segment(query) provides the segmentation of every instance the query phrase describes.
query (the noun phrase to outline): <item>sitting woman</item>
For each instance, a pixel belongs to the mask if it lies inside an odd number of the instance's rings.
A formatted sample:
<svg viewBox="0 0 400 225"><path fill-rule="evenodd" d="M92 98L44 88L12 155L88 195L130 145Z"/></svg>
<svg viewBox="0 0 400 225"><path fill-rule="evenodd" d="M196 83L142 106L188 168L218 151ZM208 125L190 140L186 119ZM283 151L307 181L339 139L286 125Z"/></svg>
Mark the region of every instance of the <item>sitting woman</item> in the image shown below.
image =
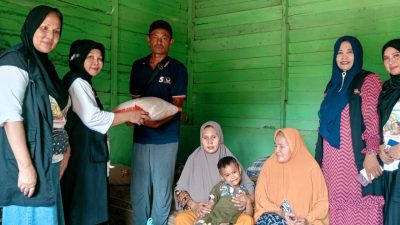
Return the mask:
<svg viewBox="0 0 400 225"><path fill-rule="evenodd" d="M274 136L275 144L274 154L265 162L258 179L255 195L255 213L254 218L258 225L265 224L277 224L300 225L308 224L317 225L328 224L328 195L325 181L319 166L308 150L299 131L293 128L277 129Z"/></svg>
<svg viewBox="0 0 400 225"><path fill-rule="evenodd" d="M210 192L214 185L220 181L220 174L218 170L217 164L220 159L226 156L233 156L229 149L223 144L224 142L222 131L218 123L210 121L203 124L200 130L200 138L201 146L196 149L188 158L179 180L175 189L175 196L178 210L183 210L177 213L175 221L175 225L184 225L193 224L197 219L202 217L211 211L207 205ZM239 210L244 211L248 203L251 204L254 199L254 184L249 178L246 173L242 173L241 178L241 184L248 190L249 194L242 199L238 197L232 197L232 201ZM237 220L235 224L248 225L253 225L254 222L251 216L242 213Z"/></svg>

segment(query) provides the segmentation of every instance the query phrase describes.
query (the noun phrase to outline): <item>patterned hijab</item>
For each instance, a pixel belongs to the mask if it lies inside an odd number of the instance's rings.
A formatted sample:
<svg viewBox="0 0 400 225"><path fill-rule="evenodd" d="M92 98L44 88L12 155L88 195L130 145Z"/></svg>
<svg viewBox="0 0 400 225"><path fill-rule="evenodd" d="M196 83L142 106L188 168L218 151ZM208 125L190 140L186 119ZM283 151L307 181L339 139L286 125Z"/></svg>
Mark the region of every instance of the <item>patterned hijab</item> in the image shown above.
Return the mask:
<svg viewBox="0 0 400 225"><path fill-rule="evenodd" d="M380 119L380 127L383 128L383 127L387 121L392 111L395 104L396 104L400 97L400 74L390 74L390 79L384 82L382 90L379 99L378 107L379 111ZM383 46L382 51L382 58L383 56L384 52L388 47L392 47L400 51L400 39L395 39L388 42Z"/></svg>
<svg viewBox="0 0 400 225"><path fill-rule="evenodd" d="M200 144L203 135L204 129L208 127L213 127L220 139L220 145L217 151L212 154L206 152L202 146L198 147L188 158L176 187L175 190L186 190L194 201L205 202L208 200L209 193L214 185L218 183L221 179L217 166L219 159L226 156L233 156L231 152L224 144L224 137L220 125L213 121L208 121L201 126L200 133ZM254 185L253 183L242 168L242 179L241 184L249 190L249 193L254 193Z"/></svg>
<svg viewBox="0 0 400 225"><path fill-rule="evenodd" d="M44 81L48 92L57 102L61 109L64 109L68 102L68 93L64 88L62 84L61 79L59 78L54 66L49 59L47 53L42 53L36 50L33 43L33 37L36 31L40 26L47 16L47 15L51 13L55 13L59 17L61 26L60 29L60 36L61 34L63 21L63 17L60 11L56 8L52 8L44 5L40 5L32 9L29 13L22 27L20 36L23 44L27 50L28 54L29 54L40 69L41 75Z"/></svg>
<svg viewBox="0 0 400 225"><path fill-rule="evenodd" d="M349 97L348 88L355 77L362 71L363 61L363 50L361 44L355 37L349 36L343 36L337 40L334 46L333 64L332 75L325 91L326 96L322 102L319 112L320 124L319 132L323 138L327 140L332 147L339 148L340 146L340 128L341 112L349 102ZM336 58L341 44L346 41L349 42L352 47L354 55L354 62L352 68L346 72L344 79L342 81L342 75L343 71L337 66Z"/></svg>

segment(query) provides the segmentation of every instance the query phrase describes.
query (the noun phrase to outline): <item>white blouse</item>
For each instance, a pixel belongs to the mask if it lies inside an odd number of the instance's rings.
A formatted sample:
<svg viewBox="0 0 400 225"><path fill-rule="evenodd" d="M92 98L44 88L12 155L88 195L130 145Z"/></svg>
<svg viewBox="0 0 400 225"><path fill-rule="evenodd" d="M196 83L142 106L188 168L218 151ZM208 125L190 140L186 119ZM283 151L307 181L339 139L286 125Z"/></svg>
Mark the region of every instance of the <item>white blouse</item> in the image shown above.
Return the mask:
<svg viewBox="0 0 400 225"><path fill-rule="evenodd" d="M5 122L10 122L23 121L22 112L22 108L25 92L27 86L29 81L29 77L27 71L24 70L15 66L5 65L0 67L0 127L3 127Z"/></svg>
<svg viewBox="0 0 400 225"><path fill-rule="evenodd" d="M79 117L82 121L88 128L103 134L105 134L111 126L114 119L114 113L101 110L98 106L96 102L95 95L89 83L81 78L76 78L68 90L70 96L72 100L72 109Z"/></svg>

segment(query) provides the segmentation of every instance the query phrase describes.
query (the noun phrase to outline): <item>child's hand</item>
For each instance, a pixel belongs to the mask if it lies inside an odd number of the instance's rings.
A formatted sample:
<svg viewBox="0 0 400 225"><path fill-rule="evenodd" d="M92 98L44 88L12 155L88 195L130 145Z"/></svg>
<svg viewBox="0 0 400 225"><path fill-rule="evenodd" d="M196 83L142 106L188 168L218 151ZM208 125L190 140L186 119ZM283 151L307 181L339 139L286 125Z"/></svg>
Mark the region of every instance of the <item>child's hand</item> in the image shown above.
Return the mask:
<svg viewBox="0 0 400 225"><path fill-rule="evenodd" d="M236 207L241 211L245 210L246 209L246 205L251 202L250 198L244 193L242 193L238 195L232 197L232 202L233 202L235 207Z"/></svg>

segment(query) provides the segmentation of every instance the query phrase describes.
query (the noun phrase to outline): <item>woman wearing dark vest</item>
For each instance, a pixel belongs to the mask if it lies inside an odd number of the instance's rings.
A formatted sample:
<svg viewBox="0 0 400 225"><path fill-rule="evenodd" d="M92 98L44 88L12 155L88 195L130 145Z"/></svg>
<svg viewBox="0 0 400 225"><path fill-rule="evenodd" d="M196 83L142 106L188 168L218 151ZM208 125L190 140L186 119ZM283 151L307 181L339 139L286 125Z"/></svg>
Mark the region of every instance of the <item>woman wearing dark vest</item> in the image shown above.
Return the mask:
<svg viewBox="0 0 400 225"><path fill-rule="evenodd" d="M400 93L400 39L394 39L385 44L382 49L382 55L384 66L390 75L390 79L384 82L382 91L379 100L380 127L382 132L382 142L380 156L381 159L384 163L384 169L383 177L385 185L385 199L384 222L385 225L396 225L400 224L400 216L399 212L400 206L400 178L398 174L398 170L400 159Z"/></svg>
<svg viewBox="0 0 400 225"><path fill-rule="evenodd" d="M71 45L69 59L69 64L70 70L62 80L71 97L72 101L72 109L68 114L68 120L66 128L70 137L71 154L70 161L62 180L62 188L65 219L66 225L90 225L107 223L108 219L108 194L107 163L109 159L109 153L107 145L107 131L112 126L127 122L134 123L139 125L149 118L147 113L143 111L135 111L116 113L104 111L101 103L92 84L92 78L100 72L104 64L105 49L103 45L91 40L76 40Z"/></svg>
<svg viewBox="0 0 400 225"><path fill-rule="evenodd" d="M381 88L381 82L378 75L363 70L363 52L361 44L355 37L345 36L337 40L334 47L333 69L331 79L326 88L325 95L320 108L319 115L320 119L319 138L316 151L316 159L322 167L323 173L328 187L330 224L340 225L345 224L375 225L382 224L383 197L371 195L379 193L379 178L370 183L363 188L356 178L360 170L365 169L368 176L379 177L382 172L378 162L377 155L379 151L379 126L377 108L378 98Z"/></svg>
<svg viewBox="0 0 400 225"><path fill-rule="evenodd" d="M68 137L63 130L65 122L64 114L68 105L68 94L64 89L52 63L47 56L56 46L61 36L63 17L58 9L42 5L34 8L30 11L22 28L21 35L22 43L11 48L0 56L0 186L0 206L3 206L3 225L28 224L38 225L43 224L63 224L62 209L59 183L60 163L63 154L68 144Z"/></svg>

